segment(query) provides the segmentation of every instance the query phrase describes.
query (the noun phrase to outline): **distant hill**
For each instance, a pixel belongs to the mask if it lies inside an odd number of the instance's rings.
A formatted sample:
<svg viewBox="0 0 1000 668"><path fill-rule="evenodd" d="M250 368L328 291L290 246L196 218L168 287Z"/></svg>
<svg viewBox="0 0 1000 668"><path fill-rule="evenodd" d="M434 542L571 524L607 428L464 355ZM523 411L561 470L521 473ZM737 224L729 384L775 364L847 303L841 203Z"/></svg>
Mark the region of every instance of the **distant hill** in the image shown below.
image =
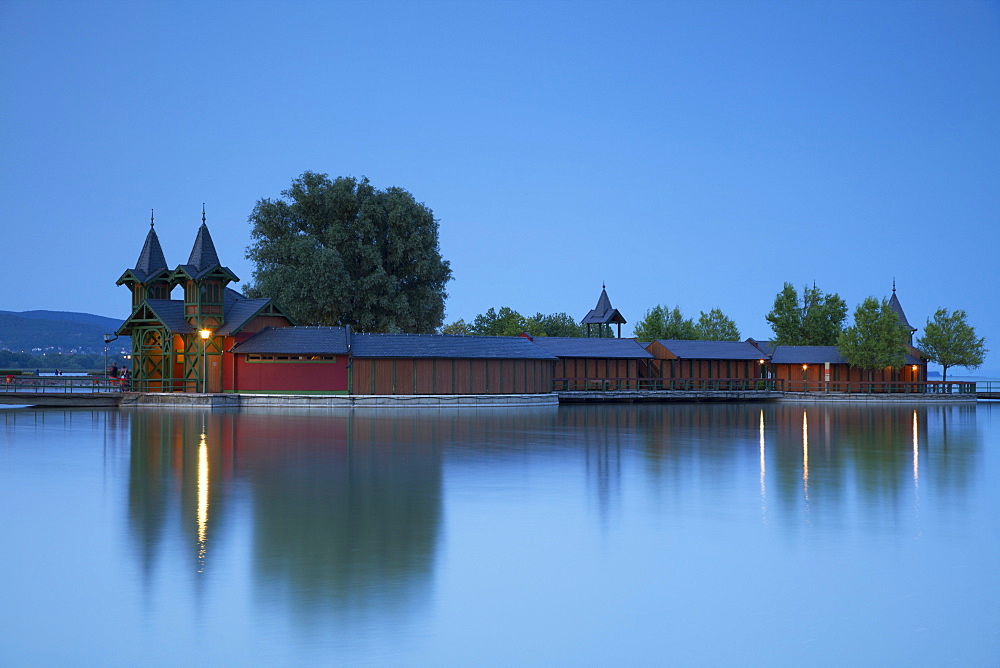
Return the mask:
<svg viewBox="0 0 1000 668"><path fill-rule="evenodd" d="M0 311L0 349L28 352L68 352L98 353L104 350L103 334L112 333L122 324L122 320L84 313L40 310L22 312ZM129 349L131 344L128 337L120 337L109 346L109 350Z"/></svg>

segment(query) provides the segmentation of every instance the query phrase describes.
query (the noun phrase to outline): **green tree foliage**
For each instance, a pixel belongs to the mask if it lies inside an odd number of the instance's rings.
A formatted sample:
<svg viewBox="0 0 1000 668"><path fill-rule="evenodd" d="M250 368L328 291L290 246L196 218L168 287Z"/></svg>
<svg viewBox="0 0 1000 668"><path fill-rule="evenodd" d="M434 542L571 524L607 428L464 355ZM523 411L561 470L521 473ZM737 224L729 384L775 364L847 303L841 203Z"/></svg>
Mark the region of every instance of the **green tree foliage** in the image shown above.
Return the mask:
<svg viewBox="0 0 1000 668"><path fill-rule="evenodd" d="M441 329L441 334L452 335L468 335L472 333L471 328L463 319L459 319L451 323L445 324Z"/></svg>
<svg viewBox="0 0 1000 668"><path fill-rule="evenodd" d="M634 328L633 336L640 341L669 340L673 339L696 340L699 335L695 323L690 318L684 318L678 306L671 309L661 305L657 305L646 312L643 318Z"/></svg>
<svg viewBox="0 0 1000 668"><path fill-rule="evenodd" d="M727 316L719 309L715 308L708 313L702 311L695 326L696 333L698 340L735 341L740 341L740 333L734 321Z"/></svg>
<svg viewBox="0 0 1000 668"><path fill-rule="evenodd" d="M891 308L887 299L878 300L874 297L868 297L854 311L854 324L846 329L840 334L837 344L841 353L851 365L869 371L869 381L873 378L874 370L890 367L898 370L904 365L908 346L909 330L901 323L896 313Z"/></svg>
<svg viewBox="0 0 1000 668"><path fill-rule="evenodd" d="M490 308L487 312L477 315L471 325L460 319L441 328L442 334L500 336L515 336L525 333L536 336L580 337L585 335L585 329L566 313L545 314L537 313L529 318L508 307L501 307L500 309Z"/></svg>
<svg viewBox="0 0 1000 668"><path fill-rule="evenodd" d="M528 320L528 327L527 332L533 336L568 337L584 337L587 330L571 316L564 312L546 315L538 312Z"/></svg>
<svg viewBox="0 0 1000 668"><path fill-rule="evenodd" d="M924 329L924 335L917 340L917 345L926 359L941 365L943 372L942 379L946 381L948 367L960 366L975 370L982 364L988 351L985 345L985 338L976 337L975 329L967 323L965 310L956 310L949 315L947 309L941 308L935 312L933 319L928 319Z"/></svg>
<svg viewBox="0 0 1000 668"><path fill-rule="evenodd" d="M772 310L765 316L774 333L774 345L836 345L842 331L847 312L847 306L843 299L836 293L827 294L814 285L804 288L801 301L797 292L791 283L785 282L781 291L776 296Z"/></svg>
<svg viewBox="0 0 1000 668"><path fill-rule="evenodd" d="M528 327L528 320L519 313L506 306L497 310L491 307L486 313L477 315L474 320L471 329L471 334L487 336L517 336L526 331Z"/></svg>
<svg viewBox="0 0 1000 668"><path fill-rule="evenodd" d="M252 245L247 248L247 258L254 262L253 284L243 288L249 297L271 297L295 319L304 324L349 325L362 332L432 332L442 324L446 283L452 278L449 263L440 257L437 224L431 210L402 188L375 189L366 178L339 177L331 181L327 175L304 172L278 200L259 199L250 217Z"/></svg>

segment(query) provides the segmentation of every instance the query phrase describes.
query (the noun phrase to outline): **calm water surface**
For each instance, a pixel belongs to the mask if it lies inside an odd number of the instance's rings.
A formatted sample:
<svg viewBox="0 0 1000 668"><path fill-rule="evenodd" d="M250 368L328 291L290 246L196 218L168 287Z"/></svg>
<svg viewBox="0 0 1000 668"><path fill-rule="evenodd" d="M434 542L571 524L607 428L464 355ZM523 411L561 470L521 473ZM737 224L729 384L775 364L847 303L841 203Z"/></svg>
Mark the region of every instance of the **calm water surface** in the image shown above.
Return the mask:
<svg viewBox="0 0 1000 668"><path fill-rule="evenodd" d="M0 665L274 664L535 665L924 665L993 666L1000 664L1000 403L962 406L708 405L585 406L487 411L225 412L0 408Z"/></svg>

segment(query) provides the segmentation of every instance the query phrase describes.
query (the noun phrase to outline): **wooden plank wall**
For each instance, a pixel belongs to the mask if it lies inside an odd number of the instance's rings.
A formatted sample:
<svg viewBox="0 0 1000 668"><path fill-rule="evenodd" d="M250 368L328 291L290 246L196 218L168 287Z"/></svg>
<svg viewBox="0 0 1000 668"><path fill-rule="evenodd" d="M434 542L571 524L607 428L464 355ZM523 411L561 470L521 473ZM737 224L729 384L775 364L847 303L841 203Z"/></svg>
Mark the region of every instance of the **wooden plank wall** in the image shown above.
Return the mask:
<svg viewBox="0 0 1000 668"><path fill-rule="evenodd" d="M554 363L546 360L474 359L432 359L384 358L374 359L354 358L352 366L352 393L358 395L467 394L551 393Z"/></svg>

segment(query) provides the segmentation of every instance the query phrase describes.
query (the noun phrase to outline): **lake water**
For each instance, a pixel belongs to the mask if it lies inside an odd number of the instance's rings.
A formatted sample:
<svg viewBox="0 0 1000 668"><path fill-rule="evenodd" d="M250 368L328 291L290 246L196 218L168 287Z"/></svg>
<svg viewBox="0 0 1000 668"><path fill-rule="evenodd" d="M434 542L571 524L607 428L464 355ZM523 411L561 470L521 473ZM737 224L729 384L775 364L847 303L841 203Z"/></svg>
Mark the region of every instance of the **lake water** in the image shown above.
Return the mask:
<svg viewBox="0 0 1000 668"><path fill-rule="evenodd" d="M621 405L474 411L230 412L0 408L0 665L365 664L392 665L746 665L995 666L1000 664L1000 403L947 406L770 404Z"/></svg>

